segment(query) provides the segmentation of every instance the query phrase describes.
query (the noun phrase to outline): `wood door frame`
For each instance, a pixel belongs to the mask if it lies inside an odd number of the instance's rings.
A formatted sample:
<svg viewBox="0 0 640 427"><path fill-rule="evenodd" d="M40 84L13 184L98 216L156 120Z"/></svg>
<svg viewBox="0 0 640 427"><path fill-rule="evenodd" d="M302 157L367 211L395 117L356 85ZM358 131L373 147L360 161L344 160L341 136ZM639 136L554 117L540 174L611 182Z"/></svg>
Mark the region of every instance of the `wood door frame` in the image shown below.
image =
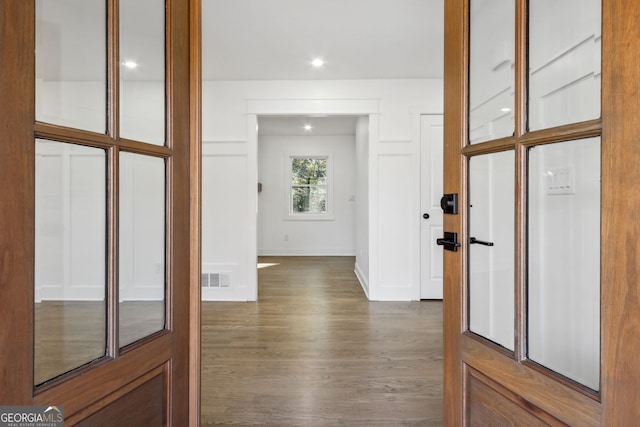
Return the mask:
<svg viewBox="0 0 640 427"><path fill-rule="evenodd" d="M637 283L640 276L640 255L637 248L640 237L640 224L636 215L640 210L640 195L637 190L640 185L640 153L637 134L640 130L640 104L636 95L640 90L640 58L632 53L640 50L640 11L636 2L632 0L603 0L602 97L602 207L601 264L602 290L601 299L602 333L601 344L602 370L601 374L603 411L602 420L604 425L633 425L638 423L638 403L640 399L640 370L637 363L640 350L640 294Z"/></svg>
<svg viewBox="0 0 640 427"><path fill-rule="evenodd" d="M190 13L189 18L190 88L190 155L189 164L190 200L190 274L189 287L190 291L189 362L189 425L195 427L199 426L201 421L200 402L201 380L201 276L202 267L201 250L201 189L202 139L202 0L189 0Z"/></svg>
<svg viewBox="0 0 640 427"><path fill-rule="evenodd" d="M168 3L167 40L168 121L167 132L170 148L159 147L148 150L159 157L169 157L167 186L173 207L167 225L171 264L169 268L168 306L175 307L167 311L167 329L152 336L120 353L115 343L109 343L109 355L72 372L46 386L35 389L33 385L34 244L35 186L35 136L63 135L65 141L78 142L85 133L35 121L35 0L6 0L0 7L0 60L3 70L0 86L5 102L0 103L0 145L2 152L0 179L3 185L2 212L0 219L0 296L4 304L0 314L0 346L8 350L0 360L0 405L65 405L65 422L72 425L94 414L109 417L109 408L124 395L161 376L165 406L163 418L168 425L199 425L199 342L200 324L199 272L200 216L199 210L200 72L200 2L196 0L173 0ZM103 136L91 136L92 144L105 148L114 147ZM123 140L121 144L137 152L142 149L140 144ZM113 106L118 84L108 90L108 98ZM109 129L113 129L117 119L113 114L109 116ZM109 10L116 11L115 2L109 1ZM112 49L108 54L112 61L117 55Z"/></svg>
<svg viewBox="0 0 640 427"><path fill-rule="evenodd" d="M34 219L35 201L35 147L33 141L33 119L35 115L35 56L23 54L32 50L35 45L35 2L24 2L13 0L3 2L0 17L0 38L2 45L0 60L3 69L0 87L4 102L0 103L0 145L2 152L0 178L3 188L2 214L0 220L0 298L4 307L0 311L0 348L12 350L0 358L0 401L4 405L20 405L31 401L34 374L32 369L34 349L33 338L33 327L34 273L33 268L35 232L34 227L26 227L15 219Z"/></svg>
<svg viewBox="0 0 640 427"><path fill-rule="evenodd" d="M463 303L466 299L465 277L466 251L445 252L444 341L444 405L445 423L449 426L465 425L464 398L468 384L465 380L471 365L503 372L502 378L491 378L499 383L517 378L520 382L515 391L525 406L531 403L562 419L582 425L634 425L637 421L637 403L640 399L640 371L637 367L637 354L640 349L640 295L636 282L640 274L640 253L637 249L640 231L636 212L640 212L640 196L637 191L640 181L640 153L636 134L640 128L640 105L636 95L640 90L640 59L631 53L640 49L640 16L637 5L631 0L602 0L602 119L525 134L525 121L516 121L516 136L524 146L556 141L566 134L572 138L602 135L601 240L601 389L599 401L564 382L535 369L525 360L524 339L517 343L513 358L489 352L485 343L465 334L466 316ZM466 146L467 131L468 85L466 78L468 39L468 1L445 0L445 49L444 80L445 148L445 175L450 177L445 183L445 192L458 192L467 180L464 157L459 153L476 154L512 146L508 137L470 149ZM445 217L445 230L458 232L463 242L467 240L466 214L463 209L459 215ZM524 87L526 76L524 51L516 54L516 84ZM515 223L520 254L524 249L525 223ZM516 212L523 213L526 208L524 190L517 192ZM516 262L516 280L523 281L526 277L526 264ZM516 115L526 107L526 95L516 98ZM526 0L517 0L521 24L526 12ZM518 317L516 330L519 337L524 337L524 319ZM516 157L520 165L524 164L525 149L516 147ZM516 304L522 307L526 301L522 291L516 293ZM540 386L549 388L547 397L531 391ZM518 182L525 182L523 167L515 171ZM520 32L516 36L520 41L524 35ZM466 200L460 200L460 206L466 206ZM557 396L571 396L565 401Z"/></svg>
<svg viewBox="0 0 640 427"><path fill-rule="evenodd" d="M465 170L460 152L464 147L464 143L467 133L466 115L468 99L464 94L468 92L465 69L468 40L467 13L469 0L458 1L446 0L444 13L445 21L444 29L445 37L444 62L444 137L443 168L445 176L450 176L443 183L443 193L456 193L466 179L462 174ZM451 252L445 250L443 258L443 359L444 380L443 384L444 402L443 415L446 426L463 426L463 398L465 389L461 351L461 338L466 317L462 309L462 303L466 297L462 267L466 262L466 251ZM463 209L458 215L443 215L443 230L457 232L459 236L465 236L465 213ZM459 200L459 205L466 206L466 200Z"/></svg>

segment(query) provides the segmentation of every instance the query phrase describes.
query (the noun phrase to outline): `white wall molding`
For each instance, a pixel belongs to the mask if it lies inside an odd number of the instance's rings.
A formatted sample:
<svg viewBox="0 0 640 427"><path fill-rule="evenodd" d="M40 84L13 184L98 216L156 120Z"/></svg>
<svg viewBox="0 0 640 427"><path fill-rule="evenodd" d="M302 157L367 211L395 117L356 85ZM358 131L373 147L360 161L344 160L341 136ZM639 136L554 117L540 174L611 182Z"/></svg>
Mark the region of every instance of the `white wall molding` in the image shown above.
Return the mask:
<svg viewBox="0 0 640 427"><path fill-rule="evenodd" d="M308 99L247 99L247 114L252 115L301 115L318 114L341 115L362 115L377 114L379 111L379 100L375 99Z"/></svg>
<svg viewBox="0 0 640 427"><path fill-rule="evenodd" d="M209 144L222 144L220 143L229 144L242 144L246 143L246 138L240 137L236 137L238 138L211 138L202 141L203 146L204 145Z"/></svg>
<svg viewBox="0 0 640 427"><path fill-rule="evenodd" d="M381 144L410 144L414 141L407 139L380 139L379 142Z"/></svg>
<svg viewBox="0 0 640 427"><path fill-rule="evenodd" d="M326 249L321 248L303 249L275 248L268 249L258 249L258 256L347 256L351 257L355 256L355 251L346 249L345 250L328 248Z"/></svg>
<svg viewBox="0 0 640 427"><path fill-rule="evenodd" d="M62 284L50 284L39 287L37 302L46 301L103 301L105 297L105 289L103 288L74 286L72 287L66 287Z"/></svg>
<svg viewBox="0 0 640 427"><path fill-rule="evenodd" d="M247 154L247 168L254 163L253 151L257 151L256 116L273 116L344 115L368 117L367 132L362 132L367 142L361 145L362 160L359 164L359 176L366 176L356 188L355 204L364 203L357 210L356 220L361 227L356 230L363 246L356 245L356 256L363 261L358 266L359 280L367 284L366 292L371 300L412 300L411 290L405 292L404 288L414 275L417 287L419 280L417 265L419 253L417 247L419 233L411 237L414 205L419 207L419 144L414 141L412 130L412 108L416 105L426 105L425 110L436 114L442 112L442 80L429 79L345 81L247 81L203 82L203 139L221 142L205 144L204 153L232 154L241 151ZM256 246L241 250L247 232L256 238L254 218L257 224L257 213L253 208L245 210L232 194L228 191L215 200L216 209L221 206L233 206L233 218L230 213L213 214L210 220L229 224L222 232L237 236L238 247L230 250L222 243L211 242L210 256L203 258L203 262L234 261L240 264L239 270L256 273L255 262ZM233 183L241 182L242 193L256 199L255 181L249 177L249 172L213 162L210 167L224 167L225 174L210 172L203 166L203 179L211 183L223 181ZM412 199L403 201L403 207L381 221L377 209L397 199L389 188L381 194L377 189L387 178L398 174L403 175L398 184L403 193ZM380 249L390 244L403 252L414 251L411 260L398 263L380 256ZM218 291L214 293L203 293L203 299L248 300L237 295ZM401 283L391 282L380 288L378 281L381 272L386 278L402 276ZM393 235L395 225L404 221L412 222L409 227L402 227L401 236ZM380 156L388 161L383 166L384 177L378 176ZM260 251L278 250L284 245L264 245ZM246 135L246 144L227 142L238 138L242 134ZM399 163L393 161L393 154L408 155ZM400 169L410 167L409 175ZM415 182L408 176L415 172ZM248 290L239 290L244 297ZM257 293L257 273L254 288ZM203 222L208 220L203 211ZM208 191L203 184L203 194ZM208 244L203 236L203 246ZM384 241L391 236L392 242Z"/></svg>

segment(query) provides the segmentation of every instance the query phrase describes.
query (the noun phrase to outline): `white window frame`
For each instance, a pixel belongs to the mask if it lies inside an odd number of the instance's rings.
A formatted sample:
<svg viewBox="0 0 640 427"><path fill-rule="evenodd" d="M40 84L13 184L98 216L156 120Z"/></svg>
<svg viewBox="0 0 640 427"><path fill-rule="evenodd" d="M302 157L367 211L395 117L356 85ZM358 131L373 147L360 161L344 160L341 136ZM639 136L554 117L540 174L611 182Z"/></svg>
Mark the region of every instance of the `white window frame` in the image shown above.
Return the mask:
<svg viewBox="0 0 640 427"><path fill-rule="evenodd" d="M285 154L285 166L284 170L285 190L285 220L304 221L329 221L334 220L334 205L333 196L334 192L333 183L333 153L323 154L289 154ZM327 209L325 213L304 213L294 212L292 208L293 201L292 184L292 159L326 159L326 169Z"/></svg>

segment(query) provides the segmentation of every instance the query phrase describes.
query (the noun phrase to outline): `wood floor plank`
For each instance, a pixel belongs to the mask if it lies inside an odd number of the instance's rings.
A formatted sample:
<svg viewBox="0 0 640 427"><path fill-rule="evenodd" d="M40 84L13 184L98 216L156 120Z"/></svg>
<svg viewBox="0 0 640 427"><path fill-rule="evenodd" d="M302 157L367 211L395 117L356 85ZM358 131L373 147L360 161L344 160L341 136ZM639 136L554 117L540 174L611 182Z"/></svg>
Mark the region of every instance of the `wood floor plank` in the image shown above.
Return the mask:
<svg viewBox="0 0 640 427"><path fill-rule="evenodd" d="M202 382L201 403L202 425L335 426L442 426L442 303L434 301L410 302L368 302L353 272L354 259L350 257L262 257L259 263L274 264L259 270L259 302L253 303L202 302Z"/></svg>

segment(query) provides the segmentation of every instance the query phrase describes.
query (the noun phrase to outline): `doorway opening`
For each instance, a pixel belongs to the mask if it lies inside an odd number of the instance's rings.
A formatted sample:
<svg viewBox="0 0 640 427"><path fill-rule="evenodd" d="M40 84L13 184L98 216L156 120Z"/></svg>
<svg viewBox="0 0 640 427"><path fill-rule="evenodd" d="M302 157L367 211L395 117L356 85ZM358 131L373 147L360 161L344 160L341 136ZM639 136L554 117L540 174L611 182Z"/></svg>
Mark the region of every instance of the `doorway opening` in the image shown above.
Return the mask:
<svg viewBox="0 0 640 427"><path fill-rule="evenodd" d="M361 269L367 255L368 227L368 116L316 115L257 116L258 199L257 230L257 241L258 269L275 263L271 258L262 263L260 257L348 257L353 259L352 270Z"/></svg>

